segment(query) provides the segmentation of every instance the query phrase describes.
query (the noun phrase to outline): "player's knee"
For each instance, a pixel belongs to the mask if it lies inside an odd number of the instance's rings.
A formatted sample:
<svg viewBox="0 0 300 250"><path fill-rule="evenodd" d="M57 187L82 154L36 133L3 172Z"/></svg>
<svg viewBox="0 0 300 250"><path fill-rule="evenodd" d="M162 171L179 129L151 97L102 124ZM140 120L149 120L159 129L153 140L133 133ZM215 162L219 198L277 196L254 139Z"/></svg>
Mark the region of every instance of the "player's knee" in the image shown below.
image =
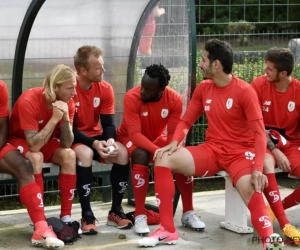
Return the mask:
<svg viewBox="0 0 300 250"><path fill-rule="evenodd" d="M129 160L128 156L128 152L126 148L122 144L118 143L117 142L119 149L119 151L117 157L118 162L117 163L121 165L123 165L127 164Z"/></svg>
<svg viewBox="0 0 300 250"><path fill-rule="evenodd" d="M32 167L33 167L35 173L40 173L42 170L44 159L43 154L40 152L29 152L26 154L26 158L32 163Z"/></svg>
<svg viewBox="0 0 300 250"><path fill-rule="evenodd" d="M61 168L65 170L66 171L70 172L74 172L75 170L76 159L76 155L74 151L71 149L63 149L61 152Z"/></svg>
<svg viewBox="0 0 300 250"><path fill-rule="evenodd" d="M273 173L275 168L275 162L272 156L268 157L265 157L264 160L264 172L267 173Z"/></svg>
<svg viewBox="0 0 300 250"><path fill-rule="evenodd" d="M92 164L94 153L92 149L84 145L80 145L74 149L76 155L77 161L78 162L79 162L84 166L88 166L92 165Z"/></svg>
<svg viewBox="0 0 300 250"><path fill-rule="evenodd" d="M30 160L22 156L18 159L16 159L16 161L13 167L18 171L15 171L15 172L17 176L16 177L17 179L21 178L23 179L30 178L31 180L33 173L33 166Z"/></svg>
<svg viewBox="0 0 300 250"><path fill-rule="evenodd" d="M131 158L133 163L141 164L144 165L148 165L149 163L150 157L150 153L145 150L140 148L136 148L132 153Z"/></svg>

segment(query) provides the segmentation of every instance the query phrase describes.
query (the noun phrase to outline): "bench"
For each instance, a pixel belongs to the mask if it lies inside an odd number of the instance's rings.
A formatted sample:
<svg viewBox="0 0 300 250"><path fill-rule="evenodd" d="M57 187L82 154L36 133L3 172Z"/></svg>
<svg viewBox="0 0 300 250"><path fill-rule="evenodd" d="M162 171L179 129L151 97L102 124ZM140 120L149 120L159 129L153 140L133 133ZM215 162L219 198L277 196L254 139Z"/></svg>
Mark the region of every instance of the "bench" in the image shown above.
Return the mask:
<svg viewBox="0 0 300 250"><path fill-rule="evenodd" d="M112 164L106 164L100 163L97 161L93 161L93 165L92 169L93 173L93 176L98 176L102 178L102 187L103 185L102 198L103 202L111 202L112 197L111 192L110 174L111 170ZM43 172L44 180L57 180L57 178L59 174L59 166L53 163L44 163L43 166ZM0 174L0 184L12 184L16 183L15 178L8 174Z"/></svg>
<svg viewBox="0 0 300 250"><path fill-rule="evenodd" d="M247 219L249 212L247 207L241 198L239 194L232 184L230 177L228 173L224 171L221 171L216 174L225 177L225 221L220 222L220 226L225 229L238 233L243 234L249 233L253 233L253 228L247 225ZM283 172L282 170L275 168L275 174L278 173ZM293 178L298 179L296 176L288 175L289 178Z"/></svg>

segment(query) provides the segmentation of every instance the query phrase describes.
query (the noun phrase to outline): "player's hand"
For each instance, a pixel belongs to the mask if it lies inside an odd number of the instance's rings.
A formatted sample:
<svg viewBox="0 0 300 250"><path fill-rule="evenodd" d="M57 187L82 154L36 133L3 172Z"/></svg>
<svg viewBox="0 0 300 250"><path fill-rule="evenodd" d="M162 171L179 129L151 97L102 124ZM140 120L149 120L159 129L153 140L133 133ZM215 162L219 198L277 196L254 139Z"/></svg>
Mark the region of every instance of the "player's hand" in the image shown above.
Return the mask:
<svg viewBox="0 0 300 250"><path fill-rule="evenodd" d="M58 108L57 107L53 107L52 119L57 123L61 120L64 114L63 111L62 111Z"/></svg>
<svg viewBox="0 0 300 250"><path fill-rule="evenodd" d="M52 106L57 108L61 110L63 113L63 119L66 121L70 120L69 119L69 112L68 114L69 110L68 105L66 102L60 101L54 101L56 102L52 103Z"/></svg>
<svg viewBox="0 0 300 250"><path fill-rule="evenodd" d="M117 156L118 152L119 149L117 144L113 138L111 138L107 140L107 144L110 146L113 146L114 148L114 149L111 153L110 151L110 156L113 157Z"/></svg>
<svg viewBox="0 0 300 250"><path fill-rule="evenodd" d="M288 159L285 154L281 152L278 148L277 148L272 151L272 152L275 157L276 161L277 168L278 168L285 172L290 172L291 170L290 164L291 165Z"/></svg>
<svg viewBox="0 0 300 250"><path fill-rule="evenodd" d="M266 176L260 171L256 170L252 171L251 182L254 186L256 192L263 193L264 189L268 187L268 180Z"/></svg>
<svg viewBox="0 0 300 250"><path fill-rule="evenodd" d="M161 158L165 152L168 152L168 155L170 155L178 149L178 142L176 141L172 141L171 143L164 147L156 150L154 154L153 160L155 160L157 158Z"/></svg>
<svg viewBox="0 0 300 250"><path fill-rule="evenodd" d="M101 158L105 159L109 157L111 155L108 152L108 146L109 146L105 140L101 141L95 140L93 144L93 148L97 151Z"/></svg>

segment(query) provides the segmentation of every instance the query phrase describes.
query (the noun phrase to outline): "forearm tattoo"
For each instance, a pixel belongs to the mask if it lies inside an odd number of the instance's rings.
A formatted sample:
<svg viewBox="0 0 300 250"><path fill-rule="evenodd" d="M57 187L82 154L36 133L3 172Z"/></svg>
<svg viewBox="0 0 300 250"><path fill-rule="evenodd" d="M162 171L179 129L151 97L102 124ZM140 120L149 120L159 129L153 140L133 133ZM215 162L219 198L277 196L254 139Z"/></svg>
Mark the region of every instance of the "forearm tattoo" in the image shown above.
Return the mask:
<svg viewBox="0 0 300 250"><path fill-rule="evenodd" d="M276 147L276 146L272 141L270 137L269 138L268 134L266 130L267 145L267 149L270 149L268 150L273 151Z"/></svg>
<svg viewBox="0 0 300 250"><path fill-rule="evenodd" d="M74 138L74 137L71 126L69 122L70 121L64 121L60 126L61 135L60 136L60 140L62 148L70 148L73 142Z"/></svg>
<svg viewBox="0 0 300 250"><path fill-rule="evenodd" d="M28 130L24 131L25 136L27 141L29 145L34 146L36 146L40 144L41 147L45 145L48 141L51 136L54 129L53 127L50 131L45 130L47 129L42 129L42 130L38 132L39 131L34 131Z"/></svg>

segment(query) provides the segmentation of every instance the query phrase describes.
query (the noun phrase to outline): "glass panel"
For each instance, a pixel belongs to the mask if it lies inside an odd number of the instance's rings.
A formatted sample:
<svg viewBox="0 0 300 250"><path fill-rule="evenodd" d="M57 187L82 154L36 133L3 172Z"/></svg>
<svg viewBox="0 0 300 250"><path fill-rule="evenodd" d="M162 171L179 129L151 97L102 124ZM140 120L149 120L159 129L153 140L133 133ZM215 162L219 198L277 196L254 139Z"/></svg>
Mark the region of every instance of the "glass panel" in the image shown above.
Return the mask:
<svg viewBox="0 0 300 250"><path fill-rule="evenodd" d="M143 30L137 53L137 61L135 69L135 77L134 84L139 85L143 74L146 67L152 64L163 64L170 72L171 78L169 86L179 92L183 96L183 100L187 103L187 97L189 93L189 33L189 21L187 1L183 0L172 1L170 0L161 0L158 6L156 6L148 18L147 22Z"/></svg>
<svg viewBox="0 0 300 250"><path fill-rule="evenodd" d="M11 92L12 72L14 60L15 50L16 45L19 32L22 22L31 0L1 0L0 3L0 39L0 78L7 84L9 92L9 101L11 107Z"/></svg>
<svg viewBox="0 0 300 250"><path fill-rule="evenodd" d="M122 97L126 91L127 69L129 53L136 26L149 0L113 0L107 1L91 0L87 1L77 0L47 0L42 7L33 25L29 40L27 47L25 64L23 78L23 91L34 86L41 86L46 73L56 64L63 63L74 68L73 63L73 57L79 47L83 45L95 45L103 50L106 72L103 78L112 85L116 94L116 126L121 120L123 109Z"/></svg>

